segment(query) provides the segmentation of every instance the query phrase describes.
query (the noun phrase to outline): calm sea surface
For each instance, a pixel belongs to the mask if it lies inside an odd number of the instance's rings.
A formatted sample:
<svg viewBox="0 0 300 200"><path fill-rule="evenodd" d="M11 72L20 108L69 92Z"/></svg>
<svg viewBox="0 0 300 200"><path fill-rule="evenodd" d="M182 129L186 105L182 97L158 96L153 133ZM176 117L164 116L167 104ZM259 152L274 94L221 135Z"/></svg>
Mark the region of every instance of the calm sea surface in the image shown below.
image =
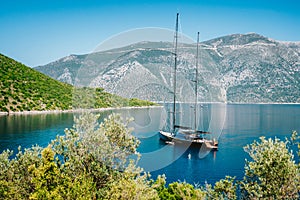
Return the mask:
<svg viewBox="0 0 300 200"><path fill-rule="evenodd" d="M207 137L219 139L219 151L209 151L203 148L191 148L173 145L167 145L163 142L159 140L158 131L166 125L169 121L169 114L161 108L121 110L114 111L125 117L133 117L135 120L129 125L135 128L133 134L142 141L138 149L142 156L138 164L147 171L151 172L153 178L160 174L165 174L168 182L178 181L178 180L202 184L206 182L213 183L227 175L234 176L238 179L242 179L244 172L245 158L249 158L242 148L260 138L260 136L284 138L289 136L294 129L300 134L300 105L275 105L255 104L251 105L237 104L200 104L198 108L197 123L198 129L207 130L214 133ZM58 114L24 115L0 116L0 152L6 149L10 149L16 152L18 147L27 148L37 144L44 147L59 134L60 135L64 134L64 128L72 128L74 114L68 113L62 113ZM186 126L194 126L193 107L187 104L185 105L180 105L177 114L177 123ZM102 113L102 118L105 117L113 111Z"/></svg>

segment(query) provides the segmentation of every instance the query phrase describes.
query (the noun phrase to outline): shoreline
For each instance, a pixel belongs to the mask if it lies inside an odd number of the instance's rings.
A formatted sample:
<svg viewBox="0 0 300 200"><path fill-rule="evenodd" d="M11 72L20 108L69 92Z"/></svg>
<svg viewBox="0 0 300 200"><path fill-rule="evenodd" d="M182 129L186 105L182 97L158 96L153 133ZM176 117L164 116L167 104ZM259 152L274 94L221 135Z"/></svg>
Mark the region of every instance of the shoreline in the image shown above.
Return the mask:
<svg viewBox="0 0 300 200"><path fill-rule="evenodd" d="M81 109L63 110L53 110L35 111L14 111L4 112L0 112L0 116L19 115L26 115L43 114L51 114L70 113L79 113L88 111L93 112L99 112L115 110L121 110L138 109L155 108L159 108L164 106L131 106L129 107L111 107L105 108L87 109Z"/></svg>
<svg viewBox="0 0 300 200"><path fill-rule="evenodd" d="M255 105L259 104L264 105L300 105L300 103L282 102L272 102L268 103L264 102L251 103L245 102L197 102L197 104L223 104L232 105L237 104L237 105L241 104L246 105ZM176 100L176 104L181 104L179 103L186 104L194 104L194 102L177 102ZM156 101L158 102L153 102L156 103L161 104L168 103L166 104L171 104L174 102L162 102Z"/></svg>
<svg viewBox="0 0 300 200"><path fill-rule="evenodd" d="M1 112L0 110L0 116L19 115L25 115L44 114L50 114L69 113L79 113L87 111L95 112L99 112L115 110L137 109L156 108L161 108L164 106L162 105L157 105L155 106L140 106L120 107L110 107L106 108L86 109L81 109L61 110L54 110L34 111L17 111ZM300 105L300 103L280 103L276 102L272 103L256 103L236 102L198 102L198 104L216 104L235 105ZM155 103L164 104L161 102L157 102ZM191 102L185 102L188 104ZM178 103L182 103L180 102L175 102Z"/></svg>

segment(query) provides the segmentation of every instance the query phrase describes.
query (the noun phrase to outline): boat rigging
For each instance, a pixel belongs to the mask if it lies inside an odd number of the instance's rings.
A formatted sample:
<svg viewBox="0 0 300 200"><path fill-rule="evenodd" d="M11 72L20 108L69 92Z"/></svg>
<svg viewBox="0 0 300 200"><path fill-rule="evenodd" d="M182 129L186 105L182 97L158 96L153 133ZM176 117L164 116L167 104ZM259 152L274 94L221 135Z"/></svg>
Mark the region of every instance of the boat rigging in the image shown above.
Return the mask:
<svg viewBox="0 0 300 200"><path fill-rule="evenodd" d="M178 46L178 23L179 13L177 13L176 18L175 35L174 58L173 84L173 102L172 121L172 125L170 126L170 130L166 131L161 130L159 133L160 139L165 141L169 144L171 142L177 144L181 144L200 145L204 144L207 148L212 149L216 149L218 148L216 140L211 140L205 139L204 134L210 134L210 132L199 130L197 130L197 113L198 91L197 93L198 87L198 72L199 38L199 33L198 31L197 38L196 64L195 71L196 73L194 82L195 84L195 91L194 114L194 128L176 125L176 102L177 72L178 54L177 50Z"/></svg>

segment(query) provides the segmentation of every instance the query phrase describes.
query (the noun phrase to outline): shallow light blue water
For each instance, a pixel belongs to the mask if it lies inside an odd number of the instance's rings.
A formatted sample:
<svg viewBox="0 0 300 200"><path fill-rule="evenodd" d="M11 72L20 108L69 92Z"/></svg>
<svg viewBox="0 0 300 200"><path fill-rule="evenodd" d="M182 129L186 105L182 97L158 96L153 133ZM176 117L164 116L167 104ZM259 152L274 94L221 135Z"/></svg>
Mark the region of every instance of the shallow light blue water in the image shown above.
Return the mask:
<svg viewBox="0 0 300 200"><path fill-rule="evenodd" d="M215 152L207 152L200 149L179 147L175 145L167 145L163 142L159 140L158 131L163 127L164 123L169 121L168 115L160 108L149 109L117 110L125 117L133 117L136 119L129 125L135 127L134 135L140 139L141 143L138 149L142 156L139 164L146 170L151 172L153 178L160 174L165 174L168 182L178 181L179 180L191 183L214 183L227 175L234 176L238 179L242 179L244 172L245 159L247 155L242 148L262 136L284 139L290 136L293 129L300 133L300 105L269 105L255 104L251 105L235 104L204 104L199 106L198 128L208 130L214 133L212 137L218 138L219 142L219 150ZM72 127L73 123L73 114L67 113L57 114L0 116L0 152L6 149L11 149L16 151L18 147L27 148L35 144L45 147L57 134L61 135L64 134L64 129ZM193 125L193 112L189 105L182 105L180 115L184 117L178 117L177 122L183 125ZM112 111L102 114L103 117L107 116ZM202 156L207 153L205 157Z"/></svg>

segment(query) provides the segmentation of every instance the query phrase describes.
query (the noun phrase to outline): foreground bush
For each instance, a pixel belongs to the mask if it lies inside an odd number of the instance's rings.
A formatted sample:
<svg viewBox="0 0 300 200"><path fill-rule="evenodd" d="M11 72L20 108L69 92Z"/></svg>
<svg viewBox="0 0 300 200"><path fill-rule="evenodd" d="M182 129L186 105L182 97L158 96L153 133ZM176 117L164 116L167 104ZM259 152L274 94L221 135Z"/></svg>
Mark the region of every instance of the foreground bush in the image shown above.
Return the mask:
<svg viewBox="0 0 300 200"><path fill-rule="evenodd" d="M262 136L259 142L255 141L252 144L245 147L245 151L249 154L253 161L247 161L245 168L245 175L244 179L241 183L241 191L244 199L249 199L299 199L300 183L299 164L295 164L294 157L288 146L292 141L287 140L284 142L276 138L274 139L266 139ZM292 138L296 139L298 133L294 132Z"/></svg>
<svg viewBox="0 0 300 200"><path fill-rule="evenodd" d="M157 197L157 192L149 186L148 178L136 172L128 173L136 168L133 163L127 167L128 156L138 154L136 151L139 142L136 138L132 136L131 131L124 122L119 115L112 115L99 124L97 115L85 113L80 117L75 119L75 124L73 129L67 129L64 136L59 136L45 148L35 147L18 153L14 159L9 159L13 152L5 151L0 155L0 199L102 199L110 197L110 191L120 181L132 180L126 185L131 188L143 188L135 190L141 192L146 197Z"/></svg>

